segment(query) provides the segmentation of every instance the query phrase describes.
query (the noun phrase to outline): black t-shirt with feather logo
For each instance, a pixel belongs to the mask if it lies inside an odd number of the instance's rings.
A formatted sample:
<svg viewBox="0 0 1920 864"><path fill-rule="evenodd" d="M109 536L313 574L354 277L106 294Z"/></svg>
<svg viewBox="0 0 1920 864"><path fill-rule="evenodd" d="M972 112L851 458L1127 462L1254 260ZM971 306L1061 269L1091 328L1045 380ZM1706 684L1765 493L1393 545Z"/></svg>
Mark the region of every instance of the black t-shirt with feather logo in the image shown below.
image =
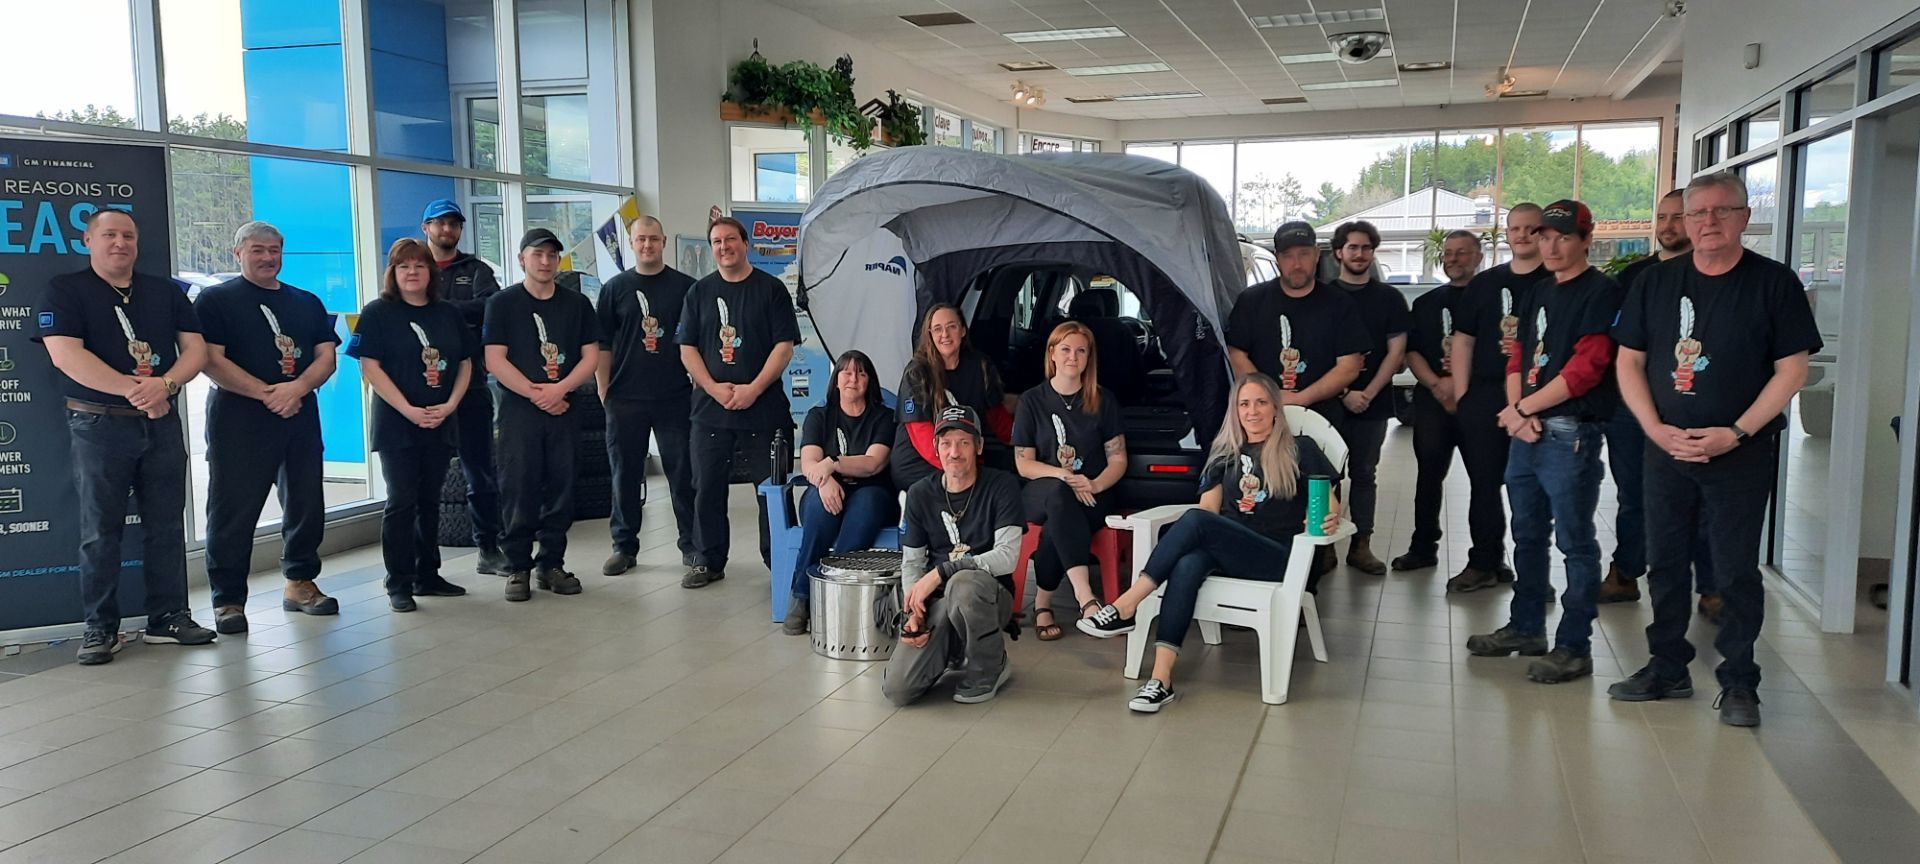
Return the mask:
<svg viewBox="0 0 1920 864"><path fill-rule="evenodd" d="M1038 461L1090 477L1098 476L1106 467L1105 443L1123 434L1120 407L1109 390L1100 387L1098 411L1089 412L1085 406L1084 392L1062 397L1047 381L1022 393L1016 408L1012 436L1013 447L1034 447Z"/></svg>
<svg viewBox="0 0 1920 864"><path fill-rule="evenodd" d="M1518 342L1521 355L1520 372L1523 397L1538 392L1561 373L1579 341L1586 336L1607 333L1619 314L1623 294L1618 283L1596 268L1590 267L1566 282L1542 282L1529 291L1520 311ZM1569 416L1589 420L1602 420L1612 416L1618 404L1617 388L1610 369L1599 384L1580 395L1538 413L1544 417Z"/></svg>

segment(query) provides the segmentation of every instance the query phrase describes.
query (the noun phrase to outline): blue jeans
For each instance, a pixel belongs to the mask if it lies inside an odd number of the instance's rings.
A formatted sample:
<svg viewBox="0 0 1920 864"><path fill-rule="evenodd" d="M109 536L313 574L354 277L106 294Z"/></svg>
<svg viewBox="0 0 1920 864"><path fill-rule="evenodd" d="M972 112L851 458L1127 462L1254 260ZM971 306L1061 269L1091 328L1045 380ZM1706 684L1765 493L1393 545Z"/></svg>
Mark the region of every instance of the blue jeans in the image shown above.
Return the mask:
<svg viewBox="0 0 1920 864"><path fill-rule="evenodd" d="M117 631L121 615L118 600L123 562L141 565L144 578L144 610L152 627L165 615L187 612L184 510L187 478L187 453L178 415L171 413L157 420L68 411L73 477L78 495L82 602L87 630ZM132 556L123 555L122 543L132 503L137 505L144 548Z"/></svg>
<svg viewBox="0 0 1920 864"><path fill-rule="evenodd" d="M843 553L871 548L881 530L898 523L900 517L896 494L887 484L873 484L850 488L844 487L843 506L839 515L832 514L825 507L816 488L809 487L803 495L799 513L801 536L791 583L791 594L796 598L805 599L810 596L810 572L830 550Z"/></svg>
<svg viewBox="0 0 1920 864"><path fill-rule="evenodd" d="M1530 444L1516 439L1511 443L1505 480L1511 508L1516 580L1508 626L1523 635L1544 635L1546 606L1552 589L1549 577L1549 541L1554 541L1562 552L1568 587L1562 596L1562 617L1554 644L1579 656L1589 656L1601 574L1595 516L1601 478L1600 449L1604 424L1567 417L1545 418L1541 440Z"/></svg>
<svg viewBox="0 0 1920 864"><path fill-rule="evenodd" d="M1210 574L1218 572L1232 578L1274 582L1283 580L1292 541L1272 539L1229 517L1198 509L1188 511L1161 537L1141 574L1165 586L1155 643L1178 651L1191 625L1201 587Z"/></svg>
<svg viewBox="0 0 1920 864"><path fill-rule="evenodd" d="M1623 406L1605 426L1605 435L1608 464L1617 489L1616 544L1611 563L1619 570L1623 578L1636 580L1648 571L1647 525L1644 504L1644 461L1648 443L1637 419ZM1691 553L1695 590L1701 594L1717 593L1713 571L1711 551L1707 539L1707 520L1703 510L1697 525Z"/></svg>

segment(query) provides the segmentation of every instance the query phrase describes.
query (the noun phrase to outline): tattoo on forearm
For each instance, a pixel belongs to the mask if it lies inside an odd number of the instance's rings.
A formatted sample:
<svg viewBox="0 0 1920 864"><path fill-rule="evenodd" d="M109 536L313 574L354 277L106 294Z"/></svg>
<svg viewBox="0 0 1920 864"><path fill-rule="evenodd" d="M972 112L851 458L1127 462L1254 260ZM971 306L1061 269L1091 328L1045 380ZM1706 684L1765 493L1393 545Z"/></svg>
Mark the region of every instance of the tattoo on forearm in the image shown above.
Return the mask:
<svg viewBox="0 0 1920 864"><path fill-rule="evenodd" d="M1126 444L1124 436L1117 436L1105 442L1104 451L1106 456L1111 457L1125 454Z"/></svg>
<svg viewBox="0 0 1920 864"><path fill-rule="evenodd" d="M1029 447L1016 447L1014 450L1016 457L1031 460L1037 459L1037 448Z"/></svg>

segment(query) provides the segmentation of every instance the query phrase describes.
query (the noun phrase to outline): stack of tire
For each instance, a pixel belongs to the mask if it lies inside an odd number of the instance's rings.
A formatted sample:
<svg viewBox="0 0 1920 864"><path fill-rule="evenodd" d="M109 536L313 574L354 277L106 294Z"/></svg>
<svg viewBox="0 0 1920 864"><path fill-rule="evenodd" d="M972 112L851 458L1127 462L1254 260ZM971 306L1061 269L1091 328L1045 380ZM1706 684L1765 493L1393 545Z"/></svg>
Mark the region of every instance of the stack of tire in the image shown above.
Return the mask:
<svg viewBox="0 0 1920 864"><path fill-rule="evenodd" d="M577 415L580 435L576 447L574 487L575 520L607 519L611 513L613 491L610 462L607 450L604 408L593 385L589 385L575 392L569 413ZM446 547L469 547L474 546L472 522L467 504L467 485L458 456L452 458L441 492L439 531L439 545Z"/></svg>
<svg viewBox="0 0 1920 864"><path fill-rule="evenodd" d="M474 547L473 527L467 503L467 485L459 457L455 456L451 459L448 472L443 482L441 493L438 532L440 545L444 547Z"/></svg>

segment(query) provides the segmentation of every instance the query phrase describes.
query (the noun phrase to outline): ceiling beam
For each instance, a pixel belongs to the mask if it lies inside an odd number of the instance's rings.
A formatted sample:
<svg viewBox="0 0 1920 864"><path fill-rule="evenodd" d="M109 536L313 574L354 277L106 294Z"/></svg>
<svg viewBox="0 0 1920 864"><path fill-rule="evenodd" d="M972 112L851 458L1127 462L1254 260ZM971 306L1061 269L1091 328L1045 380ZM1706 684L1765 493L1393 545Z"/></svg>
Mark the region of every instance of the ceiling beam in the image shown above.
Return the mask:
<svg viewBox="0 0 1920 864"><path fill-rule="evenodd" d="M1684 18L1672 19L1662 19L1663 28L1666 32L1655 37L1662 40L1641 65L1609 94L1613 100L1620 101L1630 98L1631 94L1664 63L1678 55L1682 42Z"/></svg>

